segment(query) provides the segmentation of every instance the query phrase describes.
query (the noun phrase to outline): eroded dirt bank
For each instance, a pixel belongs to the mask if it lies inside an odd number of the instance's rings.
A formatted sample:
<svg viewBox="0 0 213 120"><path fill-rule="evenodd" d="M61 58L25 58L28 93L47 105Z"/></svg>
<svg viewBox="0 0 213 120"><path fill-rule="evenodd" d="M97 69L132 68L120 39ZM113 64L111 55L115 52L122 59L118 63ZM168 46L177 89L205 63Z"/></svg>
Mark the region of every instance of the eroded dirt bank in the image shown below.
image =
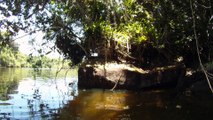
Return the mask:
<svg viewBox="0 0 213 120"><path fill-rule="evenodd" d="M148 70L144 70L140 68L127 64L108 63L104 65L98 64L89 65L91 64L86 64L80 67L78 73L78 80L79 78L78 84L80 88L96 88L117 89L139 89L155 87L168 87L175 86L177 85L179 80L182 79L186 72L184 65L180 64L172 65L171 66L157 67L153 69Z"/></svg>

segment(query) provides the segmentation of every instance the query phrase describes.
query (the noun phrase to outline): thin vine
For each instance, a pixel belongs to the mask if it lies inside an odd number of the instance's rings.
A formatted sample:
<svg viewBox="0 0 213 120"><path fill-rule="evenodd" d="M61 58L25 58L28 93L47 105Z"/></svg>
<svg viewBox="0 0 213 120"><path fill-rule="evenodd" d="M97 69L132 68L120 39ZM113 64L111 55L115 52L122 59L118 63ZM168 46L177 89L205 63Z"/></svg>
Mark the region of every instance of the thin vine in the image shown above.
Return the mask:
<svg viewBox="0 0 213 120"><path fill-rule="evenodd" d="M192 16L193 24L192 28L193 27L194 36L196 43L196 49L198 57L199 62L201 69L205 75L208 85L212 93L213 93L213 89L209 78L207 72L204 67L202 63L202 61L200 55L199 48L199 44L196 30L196 26L195 15L194 16L195 12L193 8L193 5L192 0L190 0L190 5Z"/></svg>

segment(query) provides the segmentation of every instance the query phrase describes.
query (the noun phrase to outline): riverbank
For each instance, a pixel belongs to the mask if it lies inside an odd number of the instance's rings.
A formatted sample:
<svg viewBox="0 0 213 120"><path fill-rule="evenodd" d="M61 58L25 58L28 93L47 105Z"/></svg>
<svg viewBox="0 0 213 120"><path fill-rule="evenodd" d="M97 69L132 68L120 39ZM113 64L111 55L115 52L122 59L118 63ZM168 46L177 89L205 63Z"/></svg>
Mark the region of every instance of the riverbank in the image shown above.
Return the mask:
<svg viewBox="0 0 213 120"><path fill-rule="evenodd" d="M111 63L102 64L94 63L95 64L88 63L83 65L79 67L78 74L78 84L79 88L89 89L93 88L110 89L112 90L117 89L140 90L158 88L158 89L167 88L173 88L177 90L178 91L183 92L187 94L193 92L193 91L197 93L202 92L210 92L207 84L205 78L204 74L200 71L196 71L185 67L185 65L180 63L175 64L167 66L160 67L156 67L151 69L144 69L134 66L130 64L115 63L111 62Z"/></svg>
<svg viewBox="0 0 213 120"><path fill-rule="evenodd" d="M150 69L143 70L142 68L139 68L130 64L129 64L108 63L104 64L86 64L82 66L79 67L78 74L78 80L79 78L78 84L80 88L94 88L115 89L133 89L137 90L142 89L156 87L173 87L177 85L180 78L181 80L184 75L185 75L185 68L183 64L178 64Z"/></svg>

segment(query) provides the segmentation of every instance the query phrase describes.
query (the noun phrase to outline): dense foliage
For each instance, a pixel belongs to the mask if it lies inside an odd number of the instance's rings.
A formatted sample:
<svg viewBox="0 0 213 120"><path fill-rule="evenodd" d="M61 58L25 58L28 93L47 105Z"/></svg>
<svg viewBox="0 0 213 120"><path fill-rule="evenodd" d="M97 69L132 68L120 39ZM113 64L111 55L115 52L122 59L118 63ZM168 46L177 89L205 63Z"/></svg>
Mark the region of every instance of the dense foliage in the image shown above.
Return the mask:
<svg viewBox="0 0 213 120"><path fill-rule="evenodd" d="M0 66L13 67L28 67L29 65L26 60L27 60L27 56L24 55L18 52L13 51L10 47L6 46L5 47L1 47L0 56Z"/></svg>
<svg viewBox="0 0 213 120"><path fill-rule="evenodd" d="M7 17L16 16L20 19L16 21L10 21L7 19L1 20L1 28L4 27L12 35L20 29L28 31L33 31L32 28L41 30L46 33L45 39L50 40L55 40L56 45L64 55L66 57L72 60L74 64L80 63L84 56L91 58L94 53L98 53L99 57L106 60L127 61L139 66L162 65L169 64L175 62L176 58L182 57L186 65L190 67L198 64L196 50L195 33L193 32L194 28L198 37L199 45L199 50L202 60L205 62L211 61L213 56L212 49L213 51L213 30L213 13L212 0L182 0L178 1L160 0L152 1L154 0L107 0L63 0L59 1L55 0L40 0L36 1L14 0L6 0L0 4L1 14ZM34 25L31 28L25 27L30 25ZM193 20L196 23L193 25Z"/></svg>

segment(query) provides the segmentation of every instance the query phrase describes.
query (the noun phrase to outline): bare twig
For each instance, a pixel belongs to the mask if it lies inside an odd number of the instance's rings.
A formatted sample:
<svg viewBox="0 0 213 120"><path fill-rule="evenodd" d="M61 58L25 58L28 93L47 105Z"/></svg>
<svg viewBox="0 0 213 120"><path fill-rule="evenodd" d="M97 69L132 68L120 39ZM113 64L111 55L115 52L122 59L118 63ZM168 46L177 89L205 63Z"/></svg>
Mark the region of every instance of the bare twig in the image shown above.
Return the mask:
<svg viewBox="0 0 213 120"><path fill-rule="evenodd" d="M112 89L111 90L111 91L115 91L114 90L117 86L120 80L123 75L123 74L122 72L119 78L116 82Z"/></svg>
<svg viewBox="0 0 213 120"><path fill-rule="evenodd" d="M211 9L211 6L206 6L199 3L197 2L199 1L195 1L196 4L206 9Z"/></svg>
<svg viewBox="0 0 213 120"><path fill-rule="evenodd" d="M208 72L207 71L208 76L209 76L213 77L213 74Z"/></svg>
<svg viewBox="0 0 213 120"><path fill-rule="evenodd" d="M62 65L56 72L55 79L56 80L58 73L62 70L64 66L64 62L65 60L63 58Z"/></svg>
<svg viewBox="0 0 213 120"><path fill-rule="evenodd" d="M31 31L30 32L23 35L19 37L13 39L10 41L16 41L14 40L20 39L27 36L37 32L38 31L40 31L40 28L39 30L35 30Z"/></svg>

